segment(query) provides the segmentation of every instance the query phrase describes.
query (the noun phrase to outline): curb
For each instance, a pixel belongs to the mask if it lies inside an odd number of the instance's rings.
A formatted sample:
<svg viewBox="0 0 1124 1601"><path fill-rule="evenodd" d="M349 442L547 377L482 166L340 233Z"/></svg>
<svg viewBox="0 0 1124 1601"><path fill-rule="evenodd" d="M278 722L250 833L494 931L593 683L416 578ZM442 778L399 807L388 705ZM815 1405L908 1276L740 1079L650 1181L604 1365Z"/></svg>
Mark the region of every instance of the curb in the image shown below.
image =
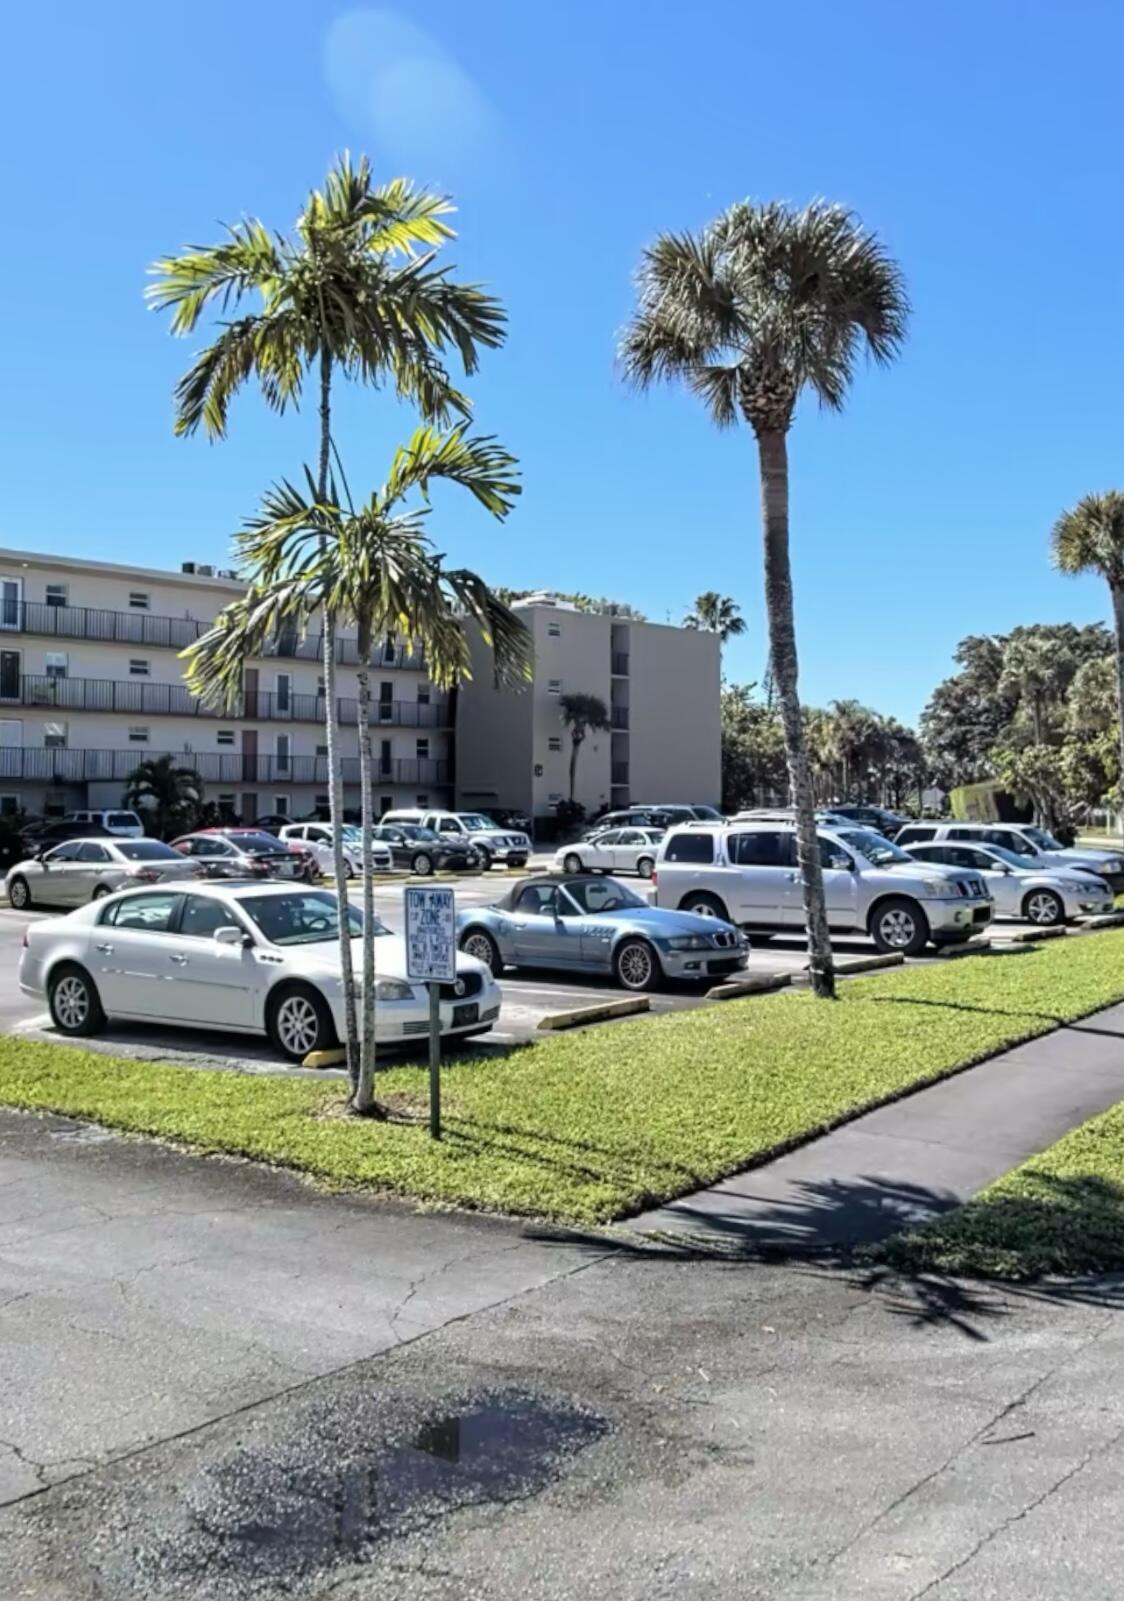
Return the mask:
<svg viewBox="0 0 1124 1601"><path fill-rule="evenodd" d="M1003 943L1014 944L1027 944L1043 942L1047 940L1066 937L1067 931L1066 926L1057 926L1044 928L1018 931L1003 937Z"/></svg>
<svg viewBox="0 0 1124 1601"><path fill-rule="evenodd" d="M346 1061L346 1050L342 1048L323 1050L310 1052L303 1060L301 1064L305 1069L323 1069L343 1065Z"/></svg>
<svg viewBox="0 0 1124 1601"><path fill-rule="evenodd" d="M647 995L612 1001L550 1014L542 1018L537 1026L539 1030L556 1031L591 1023L650 1011L650 999Z"/></svg>
<svg viewBox="0 0 1124 1601"><path fill-rule="evenodd" d="M1084 919L1081 923L1069 930L1070 934L1082 934L1117 927L1124 926L1124 912L1105 914Z"/></svg>
<svg viewBox="0 0 1124 1601"><path fill-rule="evenodd" d="M772 992L788 986L792 983L792 974L755 975L740 982L731 981L712 987L706 994L706 1000L727 1000L755 994Z"/></svg>
<svg viewBox="0 0 1124 1601"><path fill-rule="evenodd" d="M962 944L946 945L936 949L935 954L937 958L946 960L964 957L991 950L994 942L989 938L983 938L969 941Z"/></svg>

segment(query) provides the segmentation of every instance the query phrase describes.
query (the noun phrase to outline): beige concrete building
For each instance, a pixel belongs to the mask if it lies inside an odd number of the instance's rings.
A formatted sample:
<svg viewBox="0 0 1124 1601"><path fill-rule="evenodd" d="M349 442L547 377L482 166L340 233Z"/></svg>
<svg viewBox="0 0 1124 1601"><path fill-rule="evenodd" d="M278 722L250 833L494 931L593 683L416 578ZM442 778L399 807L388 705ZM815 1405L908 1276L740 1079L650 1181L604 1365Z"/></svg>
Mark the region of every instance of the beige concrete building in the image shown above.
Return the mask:
<svg viewBox="0 0 1124 1601"><path fill-rule="evenodd" d="M520 694L495 689L489 651L477 642L473 680L461 688L458 701L456 794L459 806L486 811L489 806L522 810L535 819L547 816L569 793L570 738L560 718L561 696L579 691L599 697L608 709L611 729L589 733L579 753L575 797L591 814L604 807L664 803L718 804L721 790L720 723L720 645L717 635L580 610L547 594L531 597L515 609L532 632L535 660L534 683Z"/></svg>
<svg viewBox="0 0 1124 1601"><path fill-rule="evenodd" d="M187 562L179 573L0 548L0 810L57 813L80 807L120 805L128 775L143 758L168 752L199 771L208 797L245 821L270 812L299 816L327 803L326 707L318 636L279 637L267 655L246 665L241 700L232 713L221 713L195 699L183 684L180 651L206 631L224 605L244 591L233 573ZM376 652L371 688L378 705L375 752L379 807L449 804L452 799L451 736L454 708L450 697L429 685L422 661L388 640ZM354 634L339 640L338 692L343 723L345 805L359 804Z"/></svg>

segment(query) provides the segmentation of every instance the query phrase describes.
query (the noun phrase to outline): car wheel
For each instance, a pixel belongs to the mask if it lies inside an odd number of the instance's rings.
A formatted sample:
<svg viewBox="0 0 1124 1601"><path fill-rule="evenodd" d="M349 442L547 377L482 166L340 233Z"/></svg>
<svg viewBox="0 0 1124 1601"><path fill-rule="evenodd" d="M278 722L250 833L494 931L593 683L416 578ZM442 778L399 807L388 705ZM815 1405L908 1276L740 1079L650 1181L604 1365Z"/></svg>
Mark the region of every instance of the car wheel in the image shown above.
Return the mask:
<svg viewBox="0 0 1124 1601"><path fill-rule="evenodd" d="M497 942L487 930L480 928L472 928L466 932L461 941L460 948L466 954L484 963L495 977L500 977L504 969L504 963Z"/></svg>
<svg viewBox="0 0 1124 1601"><path fill-rule="evenodd" d="M271 1042L277 1052L291 1062L301 1062L310 1052L331 1049L338 1044L336 1029L327 1003L317 991L305 986L288 986L270 998L267 1021L267 1031Z"/></svg>
<svg viewBox="0 0 1124 1601"><path fill-rule="evenodd" d="M705 892L695 892L684 897L678 909L699 916L720 919L727 922L731 921L726 906L718 897Z"/></svg>
<svg viewBox="0 0 1124 1601"><path fill-rule="evenodd" d="M354 879L356 875L355 869L350 860L345 858L344 867L344 877L345 881L350 881Z"/></svg>
<svg viewBox="0 0 1124 1601"><path fill-rule="evenodd" d="M1038 889L1028 893L1023 902L1023 916L1036 925L1042 927L1057 926L1065 921L1065 909L1061 898L1055 893L1045 889Z"/></svg>
<svg viewBox="0 0 1124 1601"><path fill-rule="evenodd" d="M869 930L876 946L881 952L900 952L906 955L917 955L929 940L929 926L924 914L916 903L904 897L895 897L880 903L872 917Z"/></svg>
<svg viewBox="0 0 1124 1601"><path fill-rule="evenodd" d="M577 874L583 872L583 864L581 858L575 853L568 853L564 858L563 865L564 871L570 874Z"/></svg>
<svg viewBox="0 0 1124 1601"><path fill-rule="evenodd" d="M10 881L7 887L9 901L11 906L16 909L25 909L32 906L32 898L29 886L24 876L17 876Z"/></svg>
<svg viewBox="0 0 1124 1601"><path fill-rule="evenodd" d="M106 1019L95 984L85 970L72 963L54 970L48 984L48 1002L50 1014L55 1027L64 1035L80 1037L95 1034L104 1027Z"/></svg>
<svg viewBox="0 0 1124 1601"><path fill-rule="evenodd" d="M649 857L642 857L637 860L636 869L640 877L644 879L650 879L654 871L654 860Z"/></svg>
<svg viewBox="0 0 1124 1601"><path fill-rule="evenodd" d="M426 852L418 852L411 861L411 870L417 876L430 876L433 871L433 860Z"/></svg>
<svg viewBox="0 0 1124 1601"><path fill-rule="evenodd" d="M634 992L648 991L657 988L662 976L658 960L652 947L646 940L638 938L628 938L620 944L614 958L614 976L621 987Z"/></svg>
<svg viewBox="0 0 1124 1601"><path fill-rule="evenodd" d="M95 901L102 899L111 893L111 889L108 885L102 884L95 887L91 899Z"/></svg>
<svg viewBox="0 0 1124 1601"><path fill-rule="evenodd" d="M487 872L491 869L492 863L492 856L490 851L485 846L476 847L479 858L479 866L481 872Z"/></svg>

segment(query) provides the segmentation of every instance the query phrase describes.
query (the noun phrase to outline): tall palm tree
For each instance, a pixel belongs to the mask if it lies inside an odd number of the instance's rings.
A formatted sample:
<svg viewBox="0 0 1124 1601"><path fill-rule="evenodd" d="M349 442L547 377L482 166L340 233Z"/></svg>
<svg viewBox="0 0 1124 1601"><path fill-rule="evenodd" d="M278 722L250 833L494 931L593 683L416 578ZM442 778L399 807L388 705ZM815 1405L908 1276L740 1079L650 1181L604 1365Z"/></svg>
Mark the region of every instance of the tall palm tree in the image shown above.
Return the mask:
<svg viewBox="0 0 1124 1601"><path fill-rule="evenodd" d="M341 508L332 482L330 500L319 501L312 473L306 473L307 495L286 482L265 494L260 514L249 521L237 541L240 554L259 577L247 595L221 613L214 627L186 652L188 685L209 699L229 703L238 696L244 662L281 629L305 628L315 616L330 613L358 627L358 696L363 869L362 1016L354 1107L363 1114L374 1110L376 996L372 851L374 814L369 658L374 642L392 632L424 650L430 679L446 688L472 675L468 621L479 627L493 651L497 681L521 687L531 675L530 635L518 617L472 571L445 569L424 533L430 480L442 478L461 485L498 518L505 518L520 491L514 459L490 438L466 438L462 427L443 433L422 426L395 455L387 479L360 508ZM415 491L422 496L422 505L406 504Z"/></svg>
<svg viewBox="0 0 1124 1601"><path fill-rule="evenodd" d="M162 839L179 834L190 828L202 802L203 784L198 771L185 764L181 766L173 755L162 755L142 760L127 778L126 803L131 807L140 808L146 820L151 819L154 832Z"/></svg>
<svg viewBox="0 0 1124 1601"><path fill-rule="evenodd" d="M697 596L692 611L684 617L684 626L689 629L717 633L723 646L730 637L745 634L746 625L736 601L711 590Z"/></svg>
<svg viewBox="0 0 1124 1601"><path fill-rule="evenodd" d="M171 311L171 331L180 337L193 333L205 309L240 310L247 297L258 307L226 321L176 386L176 434L191 435L201 426L212 439L225 437L230 398L254 376L268 405L280 413L299 402L304 379L314 370L318 380L319 426L318 500L328 501L333 374L375 385L392 380L399 396L416 404L426 420L447 423L455 413L467 417L470 404L453 385L442 359L447 350L455 351L466 374L476 371L479 347L498 347L504 339L504 313L499 303L476 286L452 282L446 269L433 267L436 250L453 236L450 202L399 177L375 186L366 156L355 167L346 153L330 170L323 189L311 192L290 236L271 232L254 217L230 227L223 242L157 260L147 296L153 309ZM342 766L336 709L337 618L328 611L322 628L329 777L337 883L344 883ZM349 1069L354 1086L358 1075L354 987L346 922L341 920L340 953L347 1004Z"/></svg>
<svg viewBox="0 0 1124 1601"><path fill-rule="evenodd" d="M812 984L818 996L834 995L834 970L825 908L812 792L801 719L789 549L789 491L787 438L801 393L810 389L828 409L842 410L862 350L880 364L893 359L905 336L909 308L901 273L875 237L845 208L818 201L799 211L780 203L736 203L699 233L663 234L645 251L638 277L638 308L622 339L621 357L627 378L642 388L661 380L678 380L700 397L718 427L747 423L756 437L760 469L765 580L770 655L784 728L808 933Z"/></svg>
<svg viewBox="0 0 1124 1601"><path fill-rule="evenodd" d="M1055 565L1062 571L1072 574L1095 573L1104 579L1109 588L1113 612L1121 783L1124 791L1124 493L1116 490L1087 496L1059 518L1052 531L1052 554Z"/></svg>
<svg viewBox="0 0 1124 1601"><path fill-rule="evenodd" d="M609 713L604 701L595 695L583 693L571 693L562 696L559 703L560 719L570 733L571 748L569 770L569 798L572 804L575 799L577 766L580 748L590 730L607 730L610 726Z"/></svg>

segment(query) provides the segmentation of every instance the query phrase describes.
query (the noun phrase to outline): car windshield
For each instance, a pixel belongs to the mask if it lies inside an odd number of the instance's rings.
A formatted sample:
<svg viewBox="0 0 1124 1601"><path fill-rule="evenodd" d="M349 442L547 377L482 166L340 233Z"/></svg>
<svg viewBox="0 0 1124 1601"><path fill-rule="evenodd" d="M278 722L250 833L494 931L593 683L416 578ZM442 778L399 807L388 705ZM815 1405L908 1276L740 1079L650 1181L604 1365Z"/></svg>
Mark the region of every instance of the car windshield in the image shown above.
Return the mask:
<svg viewBox="0 0 1124 1601"><path fill-rule="evenodd" d="M849 830L840 834L840 838L873 865L882 866L898 862L910 862L913 858L881 835L865 830Z"/></svg>
<svg viewBox="0 0 1124 1601"><path fill-rule="evenodd" d="M565 885L567 893L585 914L595 915L645 907L647 903L626 886L612 879L601 878L570 880Z"/></svg>
<svg viewBox="0 0 1124 1601"><path fill-rule="evenodd" d="M362 840L362 832L359 826L352 824L345 824L340 829L341 838L350 843L356 843ZM331 824L321 824L327 831L331 834Z"/></svg>
<svg viewBox="0 0 1124 1601"><path fill-rule="evenodd" d="M464 828L468 832L494 831L497 825L488 818L480 814L460 814L460 820Z"/></svg>
<svg viewBox="0 0 1124 1601"><path fill-rule="evenodd" d="M989 845L988 849L990 854L1000 859L1008 865L1021 869L1030 869L1036 866L1034 859L1003 846Z"/></svg>
<svg viewBox="0 0 1124 1601"><path fill-rule="evenodd" d="M115 848L120 855L129 861L141 861L175 859L181 859L181 854L165 843L153 840L122 840L116 843Z"/></svg>
<svg viewBox="0 0 1124 1601"><path fill-rule="evenodd" d="M233 836L233 843L240 849L257 853L265 852L272 853L287 853L287 846L269 834L263 833L244 833Z"/></svg>
<svg viewBox="0 0 1124 1601"><path fill-rule="evenodd" d="M237 904L252 920L267 940L282 947L337 940L339 932L339 900L330 891L310 891L287 894L238 897ZM362 916L356 908L348 906L351 938L358 937L362 931ZM387 935L391 932L376 919L374 926L375 937Z"/></svg>
<svg viewBox="0 0 1124 1601"><path fill-rule="evenodd" d="M1022 827L1021 832L1034 844L1044 851L1057 851L1065 849L1061 842L1043 830L1035 827Z"/></svg>
<svg viewBox="0 0 1124 1601"><path fill-rule="evenodd" d="M407 839L429 843L439 842L439 838L434 830L415 824L399 824L394 826L399 829Z"/></svg>

